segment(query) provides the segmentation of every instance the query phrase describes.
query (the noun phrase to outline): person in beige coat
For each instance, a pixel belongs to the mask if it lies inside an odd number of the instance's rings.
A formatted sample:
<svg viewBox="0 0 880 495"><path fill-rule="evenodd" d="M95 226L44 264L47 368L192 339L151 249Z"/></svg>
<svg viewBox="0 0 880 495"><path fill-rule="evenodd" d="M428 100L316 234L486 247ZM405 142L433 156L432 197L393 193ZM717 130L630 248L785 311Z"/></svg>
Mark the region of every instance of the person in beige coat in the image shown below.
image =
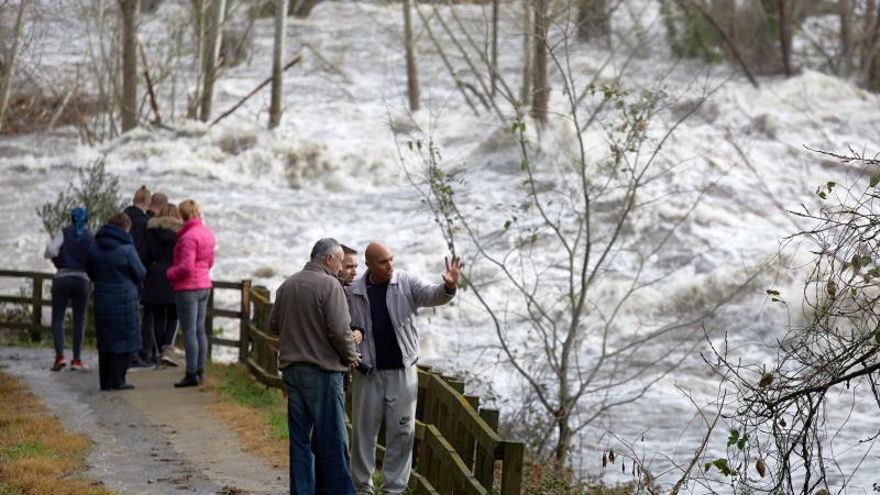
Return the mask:
<svg viewBox="0 0 880 495"><path fill-rule="evenodd" d="M279 365L288 394L288 423L290 442L290 465L289 472L291 493L304 494L327 493L337 495L355 494L350 475L347 451L348 443L344 420L343 374L353 365L358 364L350 323L350 317L345 295L336 275L342 267L343 249L335 239L325 238L314 244L309 261L301 271L288 278L278 289L270 317L269 330L279 336ZM312 448L313 437L316 445Z"/></svg>

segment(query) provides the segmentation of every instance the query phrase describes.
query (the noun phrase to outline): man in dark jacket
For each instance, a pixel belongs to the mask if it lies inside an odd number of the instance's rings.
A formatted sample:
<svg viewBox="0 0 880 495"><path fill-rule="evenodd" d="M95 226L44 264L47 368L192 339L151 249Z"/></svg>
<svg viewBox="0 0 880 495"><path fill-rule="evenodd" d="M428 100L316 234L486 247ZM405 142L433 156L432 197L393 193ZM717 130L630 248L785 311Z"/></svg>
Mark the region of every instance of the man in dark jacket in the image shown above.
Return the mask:
<svg viewBox="0 0 880 495"><path fill-rule="evenodd" d="M279 364L288 393L288 422L290 441L290 489L293 494L326 493L336 495L354 495L354 489L349 472L347 453L347 436L344 421L343 374L351 364L357 364L347 304L343 289L336 277L341 268L343 253L342 247L335 239L319 240L312 249L311 258L302 271L291 276L278 288L270 319L270 331L279 336ZM316 486L316 469L320 471L321 486ZM316 444L314 455L311 446L313 430Z"/></svg>
<svg viewBox="0 0 880 495"><path fill-rule="evenodd" d="M142 264L145 264L146 253L145 248L145 235L148 220L154 215L151 209L151 191L143 184L134 194L131 206L127 207L124 211L131 221L129 232L134 246ZM143 367L149 365L149 356L154 340L152 332L152 314L144 308L142 321L139 326L143 348L138 349L131 363L131 367Z"/></svg>

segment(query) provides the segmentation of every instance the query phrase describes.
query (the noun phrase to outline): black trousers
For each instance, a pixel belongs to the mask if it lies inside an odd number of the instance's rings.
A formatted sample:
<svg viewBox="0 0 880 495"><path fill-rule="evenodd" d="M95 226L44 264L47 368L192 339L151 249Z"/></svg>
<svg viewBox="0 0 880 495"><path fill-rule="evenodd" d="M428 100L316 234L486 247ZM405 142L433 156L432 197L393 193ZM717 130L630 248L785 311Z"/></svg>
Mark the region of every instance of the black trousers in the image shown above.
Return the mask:
<svg viewBox="0 0 880 495"><path fill-rule="evenodd" d="M99 352L98 356L99 378L101 390L112 390L117 389L126 383L125 377L131 358L131 354L121 354L106 352Z"/></svg>
<svg viewBox="0 0 880 495"><path fill-rule="evenodd" d="M145 307L150 313L152 317L153 329L153 333L159 353L165 347L171 344L178 325L177 310L175 303L168 305L150 305ZM152 341L150 345L152 348Z"/></svg>

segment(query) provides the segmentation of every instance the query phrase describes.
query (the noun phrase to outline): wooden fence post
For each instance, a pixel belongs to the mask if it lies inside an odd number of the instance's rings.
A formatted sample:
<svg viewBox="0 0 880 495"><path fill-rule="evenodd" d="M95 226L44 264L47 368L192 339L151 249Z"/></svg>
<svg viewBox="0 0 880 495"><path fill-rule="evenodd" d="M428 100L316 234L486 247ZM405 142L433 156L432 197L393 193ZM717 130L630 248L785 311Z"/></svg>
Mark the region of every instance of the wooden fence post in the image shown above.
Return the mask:
<svg viewBox="0 0 880 495"><path fill-rule="evenodd" d="M210 363L212 360L212 349L213 347L211 341L213 334L213 322L214 300L214 288L212 287L209 291L207 306L205 327L208 345L207 355L207 359Z"/></svg>
<svg viewBox="0 0 880 495"><path fill-rule="evenodd" d="M36 342L40 341L42 337L41 327L42 325L42 308L43 282L42 278L35 276L32 279L32 325L33 325L30 331L31 341Z"/></svg>
<svg viewBox="0 0 880 495"><path fill-rule="evenodd" d="M485 488L491 490L494 485L495 461L495 457L494 452L488 452L481 447L477 447L474 472L476 477ZM478 411L480 416L491 429L497 431L499 420L499 411L492 409L482 409Z"/></svg>
<svg viewBox="0 0 880 495"><path fill-rule="evenodd" d="M251 280L243 280L241 284L241 303L240 307L241 315L240 321L239 350L239 363L245 363L249 352L250 342L249 330L250 316L250 291L252 284Z"/></svg>
<svg viewBox="0 0 880 495"><path fill-rule="evenodd" d="M501 490L501 495L519 495L521 491L523 463L524 447L521 442L505 442L502 463Z"/></svg>

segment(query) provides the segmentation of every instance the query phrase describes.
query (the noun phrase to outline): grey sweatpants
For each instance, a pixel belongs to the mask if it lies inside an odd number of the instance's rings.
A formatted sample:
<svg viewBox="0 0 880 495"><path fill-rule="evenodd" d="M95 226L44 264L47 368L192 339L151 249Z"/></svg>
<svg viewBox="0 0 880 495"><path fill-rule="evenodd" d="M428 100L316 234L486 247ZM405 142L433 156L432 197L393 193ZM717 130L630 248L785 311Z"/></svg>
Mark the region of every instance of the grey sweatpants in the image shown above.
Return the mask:
<svg viewBox="0 0 880 495"><path fill-rule="evenodd" d="M386 452L383 463L383 494L400 494L405 490L410 477L415 429L415 416L418 386L417 370L414 365L403 369L379 370L370 376L354 371L353 382L351 472L353 481L358 494L374 494L372 475L375 469L375 455L378 433L384 415L386 430Z"/></svg>

